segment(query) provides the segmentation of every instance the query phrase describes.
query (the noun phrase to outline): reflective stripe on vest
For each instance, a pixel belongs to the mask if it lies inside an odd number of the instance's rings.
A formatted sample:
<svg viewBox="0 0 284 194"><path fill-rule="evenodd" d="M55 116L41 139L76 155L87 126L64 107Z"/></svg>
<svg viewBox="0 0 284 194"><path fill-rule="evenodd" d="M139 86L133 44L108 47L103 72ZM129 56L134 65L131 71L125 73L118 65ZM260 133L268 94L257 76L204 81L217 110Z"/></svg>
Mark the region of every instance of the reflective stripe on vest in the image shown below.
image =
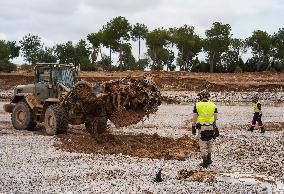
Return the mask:
<svg viewBox="0 0 284 194"><path fill-rule="evenodd" d="M214 121L214 115L216 107L216 106L213 102L209 101L207 102L197 102L196 105L197 112L198 116L197 119L197 123L204 124L204 123L208 124L212 124Z"/></svg>
<svg viewBox="0 0 284 194"><path fill-rule="evenodd" d="M199 114L199 116L214 116L214 114Z"/></svg>
<svg viewBox="0 0 284 194"><path fill-rule="evenodd" d="M254 113L255 112L260 112L259 107L258 109L257 104L260 104L260 101L259 101L253 104Z"/></svg>

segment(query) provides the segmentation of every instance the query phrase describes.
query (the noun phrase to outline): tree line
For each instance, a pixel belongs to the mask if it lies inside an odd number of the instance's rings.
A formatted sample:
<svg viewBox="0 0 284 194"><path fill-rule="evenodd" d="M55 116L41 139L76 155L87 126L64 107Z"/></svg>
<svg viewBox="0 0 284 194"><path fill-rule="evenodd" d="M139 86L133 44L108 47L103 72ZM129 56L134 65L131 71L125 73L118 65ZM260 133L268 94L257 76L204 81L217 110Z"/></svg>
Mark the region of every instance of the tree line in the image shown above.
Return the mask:
<svg viewBox="0 0 284 194"><path fill-rule="evenodd" d="M50 47L46 47L39 36L30 34L25 35L20 42L0 40L0 71L6 70L10 71L16 68L11 62L12 59L20 55L24 57L25 61L32 65L37 62L54 63L52 62L80 64L82 70L98 70L113 71L136 70L143 70L146 68L157 71L165 69L172 71L178 68L182 71L205 72L243 72L266 71L284 71L284 28L280 28L277 32L271 35L264 31L258 30L254 31L250 37L243 39L233 37L230 24L223 24L219 22L214 22L210 29L206 30L204 38L197 34L193 26L186 25L167 29L163 28L159 28L149 31L146 25L138 23L131 25L128 20L124 17L119 16L111 20L104 25L96 32L88 34L86 39L81 39L77 44L70 41ZM138 58L133 57L131 40L137 43L138 51ZM251 56L248 60L244 62L242 55L247 52L251 52ZM145 42L147 50L145 53L141 54L141 41ZM115 52L119 58L117 62L112 59ZM199 53L205 53L205 59L199 58Z"/></svg>

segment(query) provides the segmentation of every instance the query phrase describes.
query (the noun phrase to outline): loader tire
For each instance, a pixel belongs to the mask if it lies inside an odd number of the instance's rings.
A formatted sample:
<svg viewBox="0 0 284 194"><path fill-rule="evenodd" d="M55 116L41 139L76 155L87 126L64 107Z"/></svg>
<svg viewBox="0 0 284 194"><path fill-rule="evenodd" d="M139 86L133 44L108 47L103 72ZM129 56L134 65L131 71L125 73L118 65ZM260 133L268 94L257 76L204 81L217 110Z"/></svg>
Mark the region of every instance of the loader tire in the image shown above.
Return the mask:
<svg viewBox="0 0 284 194"><path fill-rule="evenodd" d="M67 131L68 125L68 119L64 110L60 105L56 104L48 107L45 113L44 126L45 124L46 133L51 136L59 133L63 133Z"/></svg>
<svg viewBox="0 0 284 194"><path fill-rule="evenodd" d="M107 126L107 119L104 117L99 117L98 127L97 130L99 134L101 134L105 132L106 132Z"/></svg>
<svg viewBox="0 0 284 194"><path fill-rule="evenodd" d="M91 134L95 136L99 134L101 134L105 132L107 127L107 119L104 117L96 117L92 119L88 119L85 123L85 127L87 131Z"/></svg>
<svg viewBox="0 0 284 194"><path fill-rule="evenodd" d="M11 118L13 127L17 130L34 130L35 126L36 128L36 123L34 119L34 115L32 110L25 101L19 101L15 106L12 112Z"/></svg>

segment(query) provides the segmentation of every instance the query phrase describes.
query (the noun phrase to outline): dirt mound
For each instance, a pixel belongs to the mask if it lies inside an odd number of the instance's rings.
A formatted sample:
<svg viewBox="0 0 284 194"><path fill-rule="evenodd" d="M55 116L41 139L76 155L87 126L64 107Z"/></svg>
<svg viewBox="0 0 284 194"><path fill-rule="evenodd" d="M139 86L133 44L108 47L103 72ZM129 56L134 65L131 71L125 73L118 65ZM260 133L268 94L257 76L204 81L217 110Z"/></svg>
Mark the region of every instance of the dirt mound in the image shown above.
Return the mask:
<svg viewBox="0 0 284 194"><path fill-rule="evenodd" d="M58 142L54 145L59 149L70 152L86 153L91 154L91 153L110 154L120 154L127 155L144 158L151 158L171 160L184 160L189 152L194 152L199 151L198 142L186 136L176 139L161 137L156 134L152 135L141 134L137 135L124 135L102 134L96 137L93 137L86 133L73 131L72 133L59 135L57 136Z"/></svg>
<svg viewBox="0 0 284 194"><path fill-rule="evenodd" d="M161 90L188 91L199 91L206 88L212 91L218 92L221 91L256 91L260 92L267 91L284 91L284 73L265 72L243 73L202 73L180 72L151 72L155 82ZM80 72L78 80L82 79L91 83L100 82L100 83L129 76L135 78L142 78L144 72L140 71L127 71L123 72ZM0 89L9 89L19 84L33 83L33 74L21 72L23 73L0 73Z"/></svg>
<svg viewBox="0 0 284 194"><path fill-rule="evenodd" d="M12 88L17 85L21 85L30 84L34 82L34 77L30 75L18 74L20 75L10 74L0 74L0 89L3 90L8 90Z"/></svg>
<svg viewBox="0 0 284 194"><path fill-rule="evenodd" d="M224 85L213 83L206 80L195 78L172 77L171 77L165 77L157 79L156 78L156 82L159 87L160 85L161 90L169 90L188 91L199 91L204 89L208 89L212 91L212 90L217 91L225 91L229 89L229 90L233 87L231 87Z"/></svg>
<svg viewBox="0 0 284 194"><path fill-rule="evenodd" d="M166 91L170 90L177 91L200 91L204 89L206 89L210 91L218 92L225 91L243 91L241 92L250 91L264 92L267 91L283 91L284 87L284 83L268 83L256 82L256 81L244 83L242 81L243 77L239 77L239 82L227 82L227 80L226 81L218 80L218 75L214 75L216 76L216 80L205 79L201 77L192 78L190 77L172 77L156 78L156 82L157 84L161 89L162 90ZM227 79L229 79L229 75L228 75Z"/></svg>

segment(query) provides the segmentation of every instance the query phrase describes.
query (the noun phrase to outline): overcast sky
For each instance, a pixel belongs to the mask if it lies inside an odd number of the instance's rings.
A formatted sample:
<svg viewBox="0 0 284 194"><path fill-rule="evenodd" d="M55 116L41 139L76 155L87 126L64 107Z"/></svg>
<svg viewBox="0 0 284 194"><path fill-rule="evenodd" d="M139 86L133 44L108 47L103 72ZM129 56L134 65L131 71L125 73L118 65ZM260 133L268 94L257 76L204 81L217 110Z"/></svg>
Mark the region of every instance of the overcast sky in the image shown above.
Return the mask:
<svg viewBox="0 0 284 194"><path fill-rule="evenodd" d="M204 36L205 30L210 28L213 22L217 21L230 24L235 37L244 38L249 37L254 30L263 30L272 34L280 28L284 28L284 0L174 0L92 0L0 0L0 39L11 40L21 40L24 35L30 33L41 36L46 45L50 46L59 43L65 42L69 40L74 41L84 38L91 32L96 32L108 21L117 16L124 16L133 24L137 22L142 23L148 26L150 30L158 27L177 27L185 24L194 26L199 35Z"/></svg>

